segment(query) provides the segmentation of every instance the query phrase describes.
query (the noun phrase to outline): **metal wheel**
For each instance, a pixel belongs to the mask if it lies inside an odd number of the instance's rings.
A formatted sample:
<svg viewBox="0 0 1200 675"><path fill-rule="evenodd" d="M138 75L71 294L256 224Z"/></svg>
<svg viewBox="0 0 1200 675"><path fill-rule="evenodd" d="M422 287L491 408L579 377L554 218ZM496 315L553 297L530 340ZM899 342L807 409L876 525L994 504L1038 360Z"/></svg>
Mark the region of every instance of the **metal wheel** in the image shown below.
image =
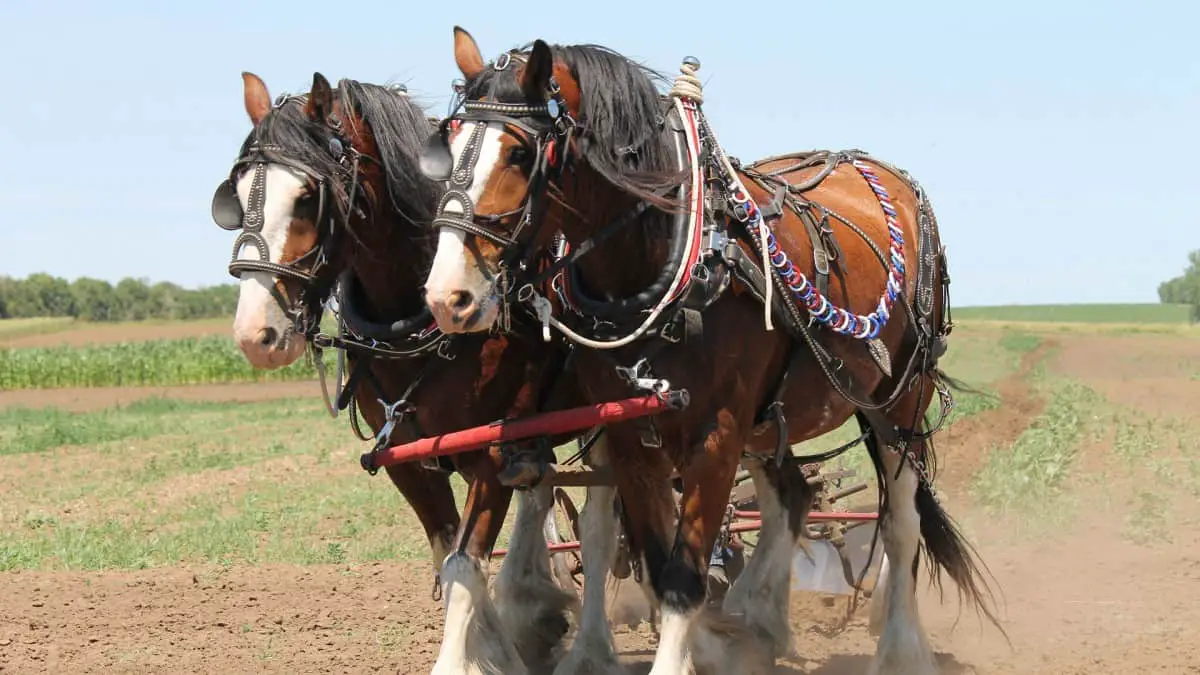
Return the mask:
<svg viewBox="0 0 1200 675"><path fill-rule="evenodd" d="M568 493L561 488L555 488L554 494L555 502L554 507L547 516L544 526L544 531L547 543L564 543L580 540L579 513ZM582 559L579 551L551 551L550 558L551 573L557 584L564 590L577 594L583 586L583 576Z"/></svg>
<svg viewBox="0 0 1200 675"><path fill-rule="evenodd" d="M809 482L815 489L813 512L833 512L841 509L834 506L843 500L868 488L867 482L856 480L856 472L850 469L824 472L819 464L812 464L802 467ZM863 588L859 583L859 576L865 570L856 570L846 547L846 533L854 529L869 524L865 521L848 523L836 521L825 521L808 524L805 529L805 537L810 540L827 542L834 547L840 560L842 575L848 586L859 591L866 597L870 597L870 588Z"/></svg>

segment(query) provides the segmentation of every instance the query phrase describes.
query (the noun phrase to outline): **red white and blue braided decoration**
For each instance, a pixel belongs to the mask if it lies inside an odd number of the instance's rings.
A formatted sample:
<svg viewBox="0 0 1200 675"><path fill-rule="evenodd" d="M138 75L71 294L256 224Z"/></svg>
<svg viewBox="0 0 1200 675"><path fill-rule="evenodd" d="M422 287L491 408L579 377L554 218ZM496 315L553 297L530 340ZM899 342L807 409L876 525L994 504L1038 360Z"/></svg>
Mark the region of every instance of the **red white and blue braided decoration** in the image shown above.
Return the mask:
<svg viewBox="0 0 1200 675"><path fill-rule="evenodd" d="M890 240L890 264L886 287L874 312L864 316L856 314L835 305L814 286L809 280L788 258L769 228L760 228L762 216L752 199L747 199L745 206L749 212L748 225L756 230L766 232L766 244L771 263L787 287L814 319L836 332L863 340L876 338L888 322L892 308L904 285L905 275L904 238L897 221L897 213L884 186L872 168L863 161L856 159L851 163L872 189L885 216Z"/></svg>

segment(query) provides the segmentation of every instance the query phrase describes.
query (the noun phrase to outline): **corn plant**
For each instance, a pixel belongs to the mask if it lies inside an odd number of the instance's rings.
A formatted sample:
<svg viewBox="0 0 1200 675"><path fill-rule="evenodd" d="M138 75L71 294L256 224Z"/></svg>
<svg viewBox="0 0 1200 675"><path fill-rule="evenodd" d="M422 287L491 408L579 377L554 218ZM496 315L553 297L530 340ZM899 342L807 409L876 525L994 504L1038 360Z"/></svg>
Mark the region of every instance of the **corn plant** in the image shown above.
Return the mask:
<svg viewBox="0 0 1200 675"><path fill-rule="evenodd" d="M162 386L237 382L301 380L315 378L315 369L304 359L288 367L272 371L257 370L250 366L237 348L227 337L207 336L193 338L71 347L67 346L0 350L0 389L130 386Z"/></svg>

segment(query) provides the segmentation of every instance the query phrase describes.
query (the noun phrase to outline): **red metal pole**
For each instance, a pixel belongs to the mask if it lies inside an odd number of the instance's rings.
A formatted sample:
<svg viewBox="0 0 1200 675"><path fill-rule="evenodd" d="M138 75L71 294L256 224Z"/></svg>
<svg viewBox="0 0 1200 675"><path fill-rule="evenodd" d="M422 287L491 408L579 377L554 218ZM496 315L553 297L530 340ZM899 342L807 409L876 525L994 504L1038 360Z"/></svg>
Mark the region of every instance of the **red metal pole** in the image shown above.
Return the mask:
<svg viewBox="0 0 1200 675"><path fill-rule="evenodd" d="M547 547L550 552L571 551L580 549L580 542L576 541L570 541L568 542L556 543L548 544ZM492 554L492 558L504 557L507 553L507 549L496 549Z"/></svg>
<svg viewBox="0 0 1200 675"><path fill-rule="evenodd" d="M459 453L486 447L496 443L525 439L571 431L580 431L602 424L612 423L686 407L688 400L686 391L676 391L661 397L654 394L599 404L545 413L515 420L502 420L494 423L422 439L383 450L369 460L378 468L400 463Z"/></svg>
<svg viewBox="0 0 1200 675"><path fill-rule="evenodd" d="M762 520L751 520L749 521L743 521L732 523L729 528L730 533L738 533L756 530L760 529L762 526Z"/></svg>
<svg viewBox="0 0 1200 675"><path fill-rule="evenodd" d="M831 512L813 511L808 514L808 520L813 521L845 521L849 522L856 521L871 521L878 520L878 514L873 512L866 513L852 512ZM734 511L734 518L757 520L761 518L761 513L758 511Z"/></svg>

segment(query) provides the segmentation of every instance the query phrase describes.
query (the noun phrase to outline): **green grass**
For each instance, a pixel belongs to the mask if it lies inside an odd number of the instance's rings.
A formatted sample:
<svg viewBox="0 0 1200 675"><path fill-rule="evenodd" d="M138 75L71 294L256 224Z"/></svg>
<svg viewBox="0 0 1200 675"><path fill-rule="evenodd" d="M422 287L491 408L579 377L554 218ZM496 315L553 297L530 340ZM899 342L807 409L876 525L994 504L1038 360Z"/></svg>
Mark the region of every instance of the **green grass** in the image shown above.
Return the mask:
<svg viewBox="0 0 1200 675"><path fill-rule="evenodd" d="M252 368L229 338L220 335L194 338L73 347L65 346L40 348L0 349L0 389L127 386L158 386L253 381L303 380L315 378L315 370L304 360L277 371L262 371Z"/></svg>
<svg viewBox="0 0 1200 675"><path fill-rule="evenodd" d="M1173 324L1189 324L1190 307L1186 305L1151 303L1141 304L1082 304L1060 305L1018 305L953 308L954 320L1020 321L1025 322Z"/></svg>
<svg viewBox="0 0 1200 675"><path fill-rule="evenodd" d="M76 323L72 317L47 317L43 318L0 319L0 341L11 340L32 335L48 334L64 331L73 327Z"/></svg>
<svg viewBox="0 0 1200 675"><path fill-rule="evenodd" d="M187 402L161 398L148 398L122 406L81 413L54 408L30 409L17 407L0 409L0 456L41 452L55 448L97 445L120 440L149 438L169 432L176 434L204 431L213 425L234 425L259 420L284 419L311 407L300 401L274 401L263 403L217 402Z"/></svg>
<svg viewBox="0 0 1200 675"><path fill-rule="evenodd" d="M983 334L968 330L955 332L951 337L948 351L939 364L950 375L976 391L952 391L954 407L943 424L943 430L960 421L1000 406L1004 403L991 388L991 384L1016 370L1024 354L1038 347L1043 342L1039 336L1017 331L1005 331L998 339L994 331ZM793 451L797 454L813 454L834 448L859 436L861 432L855 419L851 418L839 428L827 434L794 446ZM873 487L875 482L873 466L864 446L860 444L828 464L831 470L852 469L859 481L865 480ZM931 422L936 422L940 408L940 400L935 395L926 418Z"/></svg>
<svg viewBox="0 0 1200 675"><path fill-rule="evenodd" d="M1132 507L1122 520L1120 531L1122 537L1141 546L1151 546L1172 541L1172 519L1170 500L1162 494L1142 489L1138 494Z"/></svg>
<svg viewBox="0 0 1200 675"><path fill-rule="evenodd" d="M1007 448L992 448L986 463L975 479L972 490L976 499L993 513L1026 513L1038 511L1059 496L1071 465L1097 408L1103 400L1094 391L1080 384L1068 382L1054 385L1046 410Z"/></svg>
<svg viewBox="0 0 1200 675"><path fill-rule="evenodd" d="M429 547L412 511L383 474L371 478L358 467L357 456L367 446L352 439L344 418L330 421L314 397L294 400L248 403L195 403L156 399L89 413L18 409L0 410L0 569L125 569L193 563L223 567L239 564L356 564L377 560L426 559ZM984 388L1009 373L1034 342L1016 332L1006 338L966 331L954 336L944 366L967 383ZM955 420L996 405L993 399L960 393ZM875 476L861 447L849 455L852 466L861 461L860 479L873 482ZM853 424L811 442L818 450L853 434ZM380 649L390 649L403 641L403 634L381 636ZM464 486L457 476L453 481L461 505Z"/></svg>
<svg viewBox="0 0 1200 675"><path fill-rule="evenodd" d="M79 414L56 409L39 410L5 409L0 415L0 455L9 455L41 452L55 447L76 446L153 435L158 432L157 420L138 415L130 415L107 411L95 413Z"/></svg>
<svg viewBox="0 0 1200 675"><path fill-rule="evenodd" d="M1171 540L1172 523L1176 520L1176 512L1191 513L1195 498L1200 496L1200 440L1196 439L1194 423L1182 418L1151 414L1137 409L1116 406L1104 426L1111 431L1113 454L1118 463L1110 470L1131 478L1139 490L1130 500L1119 507L1129 514L1123 520L1121 536L1140 545L1148 545Z"/></svg>
<svg viewBox="0 0 1200 675"><path fill-rule="evenodd" d="M307 399L238 404L181 402L162 399L84 414L49 411L8 410L0 417L0 569L78 569L139 568L191 562L208 564L345 563L425 557L429 548L414 516L385 475L370 477L358 467L357 454L364 446L349 440L344 419L334 421L322 415L320 402Z"/></svg>
<svg viewBox="0 0 1200 675"><path fill-rule="evenodd" d="M1005 331L1001 336L999 342L999 346L1018 355L1022 355L1035 349L1043 343L1042 337L1019 331Z"/></svg>

